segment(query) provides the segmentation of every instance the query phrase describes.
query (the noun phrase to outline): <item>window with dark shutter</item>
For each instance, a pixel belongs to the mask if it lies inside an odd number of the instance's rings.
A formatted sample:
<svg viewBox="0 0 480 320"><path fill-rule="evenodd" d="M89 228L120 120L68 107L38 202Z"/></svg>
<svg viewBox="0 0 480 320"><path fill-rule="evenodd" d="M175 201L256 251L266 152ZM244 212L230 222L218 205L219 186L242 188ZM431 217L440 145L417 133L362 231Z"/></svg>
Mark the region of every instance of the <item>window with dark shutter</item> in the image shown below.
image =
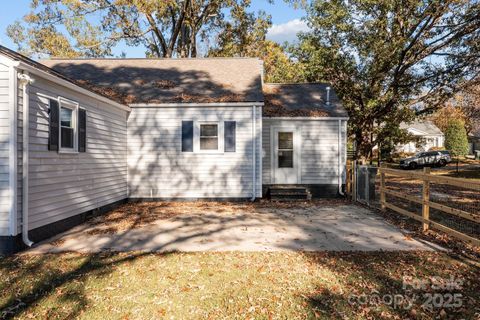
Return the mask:
<svg viewBox="0 0 480 320"><path fill-rule="evenodd" d="M194 125L193 121L182 121L182 152L193 152L193 125Z"/></svg>
<svg viewBox="0 0 480 320"><path fill-rule="evenodd" d="M75 141L75 127L74 114L74 110L61 105L60 108L60 149L74 149Z"/></svg>
<svg viewBox="0 0 480 320"><path fill-rule="evenodd" d="M58 151L59 145L58 147L59 137L59 104L57 100L50 99L49 102L49 144L48 146L49 150L54 151Z"/></svg>
<svg viewBox="0 0 480 320"><path fill-rule="evenodd" d="M78 121L79 119L78 128L78 151L81 152L86 152L86 110L84 109L79 109L78 112Z"/></svg>
<svg viewBox="0 0 480 320"><path fill-rule="evenodd" d="M236 150L236 122L234 121L225 121L224 124L224 151L227 152L235 152Z"/></svg>

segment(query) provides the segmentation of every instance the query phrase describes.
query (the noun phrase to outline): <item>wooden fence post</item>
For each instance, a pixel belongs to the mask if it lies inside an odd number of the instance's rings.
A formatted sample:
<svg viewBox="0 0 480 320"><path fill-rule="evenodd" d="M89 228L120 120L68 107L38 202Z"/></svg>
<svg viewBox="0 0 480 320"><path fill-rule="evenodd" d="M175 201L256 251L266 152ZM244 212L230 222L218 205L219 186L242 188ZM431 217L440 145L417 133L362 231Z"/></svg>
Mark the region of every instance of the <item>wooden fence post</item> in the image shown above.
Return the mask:
<svg viewBox="0 0 480 320"><path fill-rule="evenodd" d="M352 163L352 199L355 203L357 199L357 185L356 176L357 166L357 162L355 159Z"/></svg>
<svg viewBox="0 0 480 320"><path fill-rule="evenodd" d="M424 178L423 180L422 205L423 228L424 232L428 231L429 227L429 215L430 211L429 211L430 189L430 183L428 179ZM423 172L425 174L430 174L430 167L424 167Z"/></svg>
<svg viewBox="0 0 480 320"><path fill-rule="evenodd" d="M380 194L381 210L385 212L386 211L386 207L385 205L386 201L385 186L385 174L383 170L381 170L385 167L383 163L382 163L380 167Z"/></svg>
<svg viewBox="0 0 480 320"><path fill-rule="evenodd" d="M346 184L345 189L346 187L346 192L347 196L351 196L351 189L350 191L351 185L351 164L347 159L346 172Z"/></svg>

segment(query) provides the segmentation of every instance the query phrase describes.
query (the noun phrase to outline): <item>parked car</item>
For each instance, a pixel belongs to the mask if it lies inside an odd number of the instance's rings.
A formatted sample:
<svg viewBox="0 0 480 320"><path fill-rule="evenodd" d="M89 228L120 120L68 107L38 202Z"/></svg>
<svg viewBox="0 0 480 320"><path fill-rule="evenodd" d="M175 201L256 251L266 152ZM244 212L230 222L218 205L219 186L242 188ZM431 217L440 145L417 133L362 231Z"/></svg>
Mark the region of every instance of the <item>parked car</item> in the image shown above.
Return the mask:
<svg viewBox="0 0 480 320"><path fill-rule="evenodd" d="M400 160L400 167L406 169L415 169L419 167L428 166L445 166L452 161L451 156L449 151L428 151L426 152L421 152L416 154L415 156L403 159Z"/></svg>

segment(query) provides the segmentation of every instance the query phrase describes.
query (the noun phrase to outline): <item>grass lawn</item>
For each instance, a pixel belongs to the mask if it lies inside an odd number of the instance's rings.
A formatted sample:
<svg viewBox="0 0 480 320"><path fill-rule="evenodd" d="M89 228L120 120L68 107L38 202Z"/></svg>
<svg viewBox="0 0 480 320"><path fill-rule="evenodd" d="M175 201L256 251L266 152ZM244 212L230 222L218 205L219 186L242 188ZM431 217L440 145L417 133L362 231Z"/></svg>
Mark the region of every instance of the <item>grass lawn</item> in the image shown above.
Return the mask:
<svg viewBox="0 0 480 320"><path fill-rule="evenodd" d="M479 268L454 259L443 253L414 252L330 253L306 253L300 252L252 253L238 252L218 253L207 252L162 254L140 253L112 253L84 255L74 253L43 255L20 255L0 259L0 318L70 319L76 317L87 319L221 319L225 318L250 319L343 319L402 319L407 318L428 319L437 317L475 319L475 313L480 313L479 291L480 293ZM461 306L441 306L438 299L432 310L422 306L432 292L439 295L443 302L448 302L449 294L461 294ZM435 289L430 286L435 279L448 279L462 280L461 288ZM411 277L427 284L422 288L402 287L403 276ZM411 307L406 299L418 296ZM397 295L396 303L388 303L393 295ZM383 304L378 298L385 298Z"/></svg>

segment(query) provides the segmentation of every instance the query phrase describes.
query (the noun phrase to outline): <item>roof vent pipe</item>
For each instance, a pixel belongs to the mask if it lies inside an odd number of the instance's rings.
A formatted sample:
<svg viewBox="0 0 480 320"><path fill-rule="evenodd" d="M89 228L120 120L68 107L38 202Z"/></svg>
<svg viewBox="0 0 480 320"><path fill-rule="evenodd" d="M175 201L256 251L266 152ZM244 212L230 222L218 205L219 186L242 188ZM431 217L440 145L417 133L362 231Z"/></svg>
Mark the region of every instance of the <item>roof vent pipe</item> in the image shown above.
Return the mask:
<svg viewBox="0 0 480 320"><path fill-rule="evenodd" d="M331 89L328 85L326 88L326 105L330 105L330 91Z"/></svg>

